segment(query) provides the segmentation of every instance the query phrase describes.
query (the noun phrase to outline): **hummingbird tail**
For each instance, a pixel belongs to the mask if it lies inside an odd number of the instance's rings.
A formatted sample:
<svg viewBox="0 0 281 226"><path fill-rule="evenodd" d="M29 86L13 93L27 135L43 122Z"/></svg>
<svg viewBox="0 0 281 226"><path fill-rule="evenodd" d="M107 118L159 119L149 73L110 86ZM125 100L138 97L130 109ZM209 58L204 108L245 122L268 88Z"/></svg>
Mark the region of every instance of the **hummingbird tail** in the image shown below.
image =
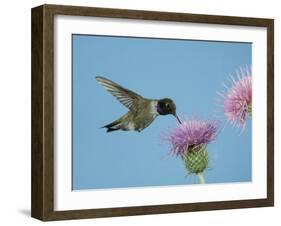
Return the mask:
<svg viewBox="0 0 281 226"><path fill-rule="evenodd" d="M107 128L107 131L105 132L110 132L115 131L120 129L121 128L117 125L120 123L117 119L117 121L115 121L102 127L103 128Z"/></svg>
<svg viewBox="0 0 281 226"><path fill-rule="evenodd" d="M107 133L112 132L120 129L118 128L107 128L107 132L106 130Z"/></svg>

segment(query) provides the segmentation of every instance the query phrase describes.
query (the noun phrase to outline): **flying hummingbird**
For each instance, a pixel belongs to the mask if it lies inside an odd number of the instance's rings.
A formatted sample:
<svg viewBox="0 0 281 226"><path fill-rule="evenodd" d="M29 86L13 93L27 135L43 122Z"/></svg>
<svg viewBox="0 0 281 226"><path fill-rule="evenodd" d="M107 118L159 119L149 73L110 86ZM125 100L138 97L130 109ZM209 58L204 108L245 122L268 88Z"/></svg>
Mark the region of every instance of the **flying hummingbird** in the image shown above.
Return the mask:
<svg viewBox="0 0 281 226"><path fill-rule="evenodd" d="M149 99L145 98L134 92L121 86L110 80L100 76L96 77L97 82L101 85L114 96L116 97L119 102L129 109L129 111L118 119L102 127L103 128L107 128L107 132L113 132L111 131L121 130L125 131L134 130L140 132L151 124L157 116L162 115L166 115L171 114L175 116L180 124L182 123L176 113L176 106L172 99L167 98L159 99Z"/></svg>

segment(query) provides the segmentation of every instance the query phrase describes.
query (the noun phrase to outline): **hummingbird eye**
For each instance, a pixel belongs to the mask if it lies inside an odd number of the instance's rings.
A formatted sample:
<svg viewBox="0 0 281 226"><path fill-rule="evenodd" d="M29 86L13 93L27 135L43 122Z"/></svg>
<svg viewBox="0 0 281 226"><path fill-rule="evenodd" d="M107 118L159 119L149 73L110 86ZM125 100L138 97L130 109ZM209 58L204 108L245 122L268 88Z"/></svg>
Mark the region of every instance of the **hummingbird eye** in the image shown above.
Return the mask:
<svg viewBox="0 0 281 226"><path fill-rule="evenodd" d="M164 104L166 105L166 108L170 108L170 104L168 103Z"/></svg>

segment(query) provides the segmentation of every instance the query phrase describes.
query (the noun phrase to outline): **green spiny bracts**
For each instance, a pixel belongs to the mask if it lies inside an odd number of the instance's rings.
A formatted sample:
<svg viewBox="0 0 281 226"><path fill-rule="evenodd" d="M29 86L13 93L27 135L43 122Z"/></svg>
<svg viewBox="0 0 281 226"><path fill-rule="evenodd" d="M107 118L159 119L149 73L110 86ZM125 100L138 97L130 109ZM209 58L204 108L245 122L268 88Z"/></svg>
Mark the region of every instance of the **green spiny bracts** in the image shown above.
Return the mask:
<svg viewBox="0 0 281 226"><path fill-rule="evenodd" d="M186 169L187 169L189 173L194 174L199 174L204 172L204 171L208 166L209 160L207 151L205 146L200 145L195 147L191 148L187 151L183 157Z"/></svg>
<svg viewBox="0 0 281 226"><path fill-rule="evenodd" d="M250 118L252 115L252 103L250 103L249 105L248 103L247 109L247 113Z"/></svg>

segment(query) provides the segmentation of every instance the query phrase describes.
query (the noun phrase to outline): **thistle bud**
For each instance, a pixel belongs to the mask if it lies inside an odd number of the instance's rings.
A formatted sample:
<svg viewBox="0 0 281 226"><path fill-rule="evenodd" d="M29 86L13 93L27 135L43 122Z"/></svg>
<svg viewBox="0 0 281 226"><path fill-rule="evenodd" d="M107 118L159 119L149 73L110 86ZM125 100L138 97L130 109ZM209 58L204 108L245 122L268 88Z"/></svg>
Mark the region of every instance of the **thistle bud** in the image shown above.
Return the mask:
<svg viewBox="0 0 281 226"><path fill-rule="evenodd" d="M192 174L196 174L203 173L204 171L208 166L209 161L208 154L207 150L206 150L205 146L200 145L195 147L194 147L190 150L187 151L183 156L184 163L186 168L188 172Z"/></svg>
<svg viewBox="0 0 281 226"><path fill-rule="evenodd" d="M215 140L217 132L218 127L218 123L210 121L202 120L197 120L193 119L191 120L185 121L177 128L171 132L168 138L169 141L172 145L171 152L176 155L181 157L189 174L197 174L199 177L201 183L205 183L203 173L208 167L209 160L206 145Z"/></svg>
<svg viewBox="0 0 281 226"><path fill-rule="evenodd" d="M237 73L236 77L231 76L231 85L225 85L225 90L216 93L222 98L224 113L229 123L230 123L238 127L244 128L246 124L246 119L252 116L252 77L251 68L246 67L245 69L241 68Z"/></svg>

